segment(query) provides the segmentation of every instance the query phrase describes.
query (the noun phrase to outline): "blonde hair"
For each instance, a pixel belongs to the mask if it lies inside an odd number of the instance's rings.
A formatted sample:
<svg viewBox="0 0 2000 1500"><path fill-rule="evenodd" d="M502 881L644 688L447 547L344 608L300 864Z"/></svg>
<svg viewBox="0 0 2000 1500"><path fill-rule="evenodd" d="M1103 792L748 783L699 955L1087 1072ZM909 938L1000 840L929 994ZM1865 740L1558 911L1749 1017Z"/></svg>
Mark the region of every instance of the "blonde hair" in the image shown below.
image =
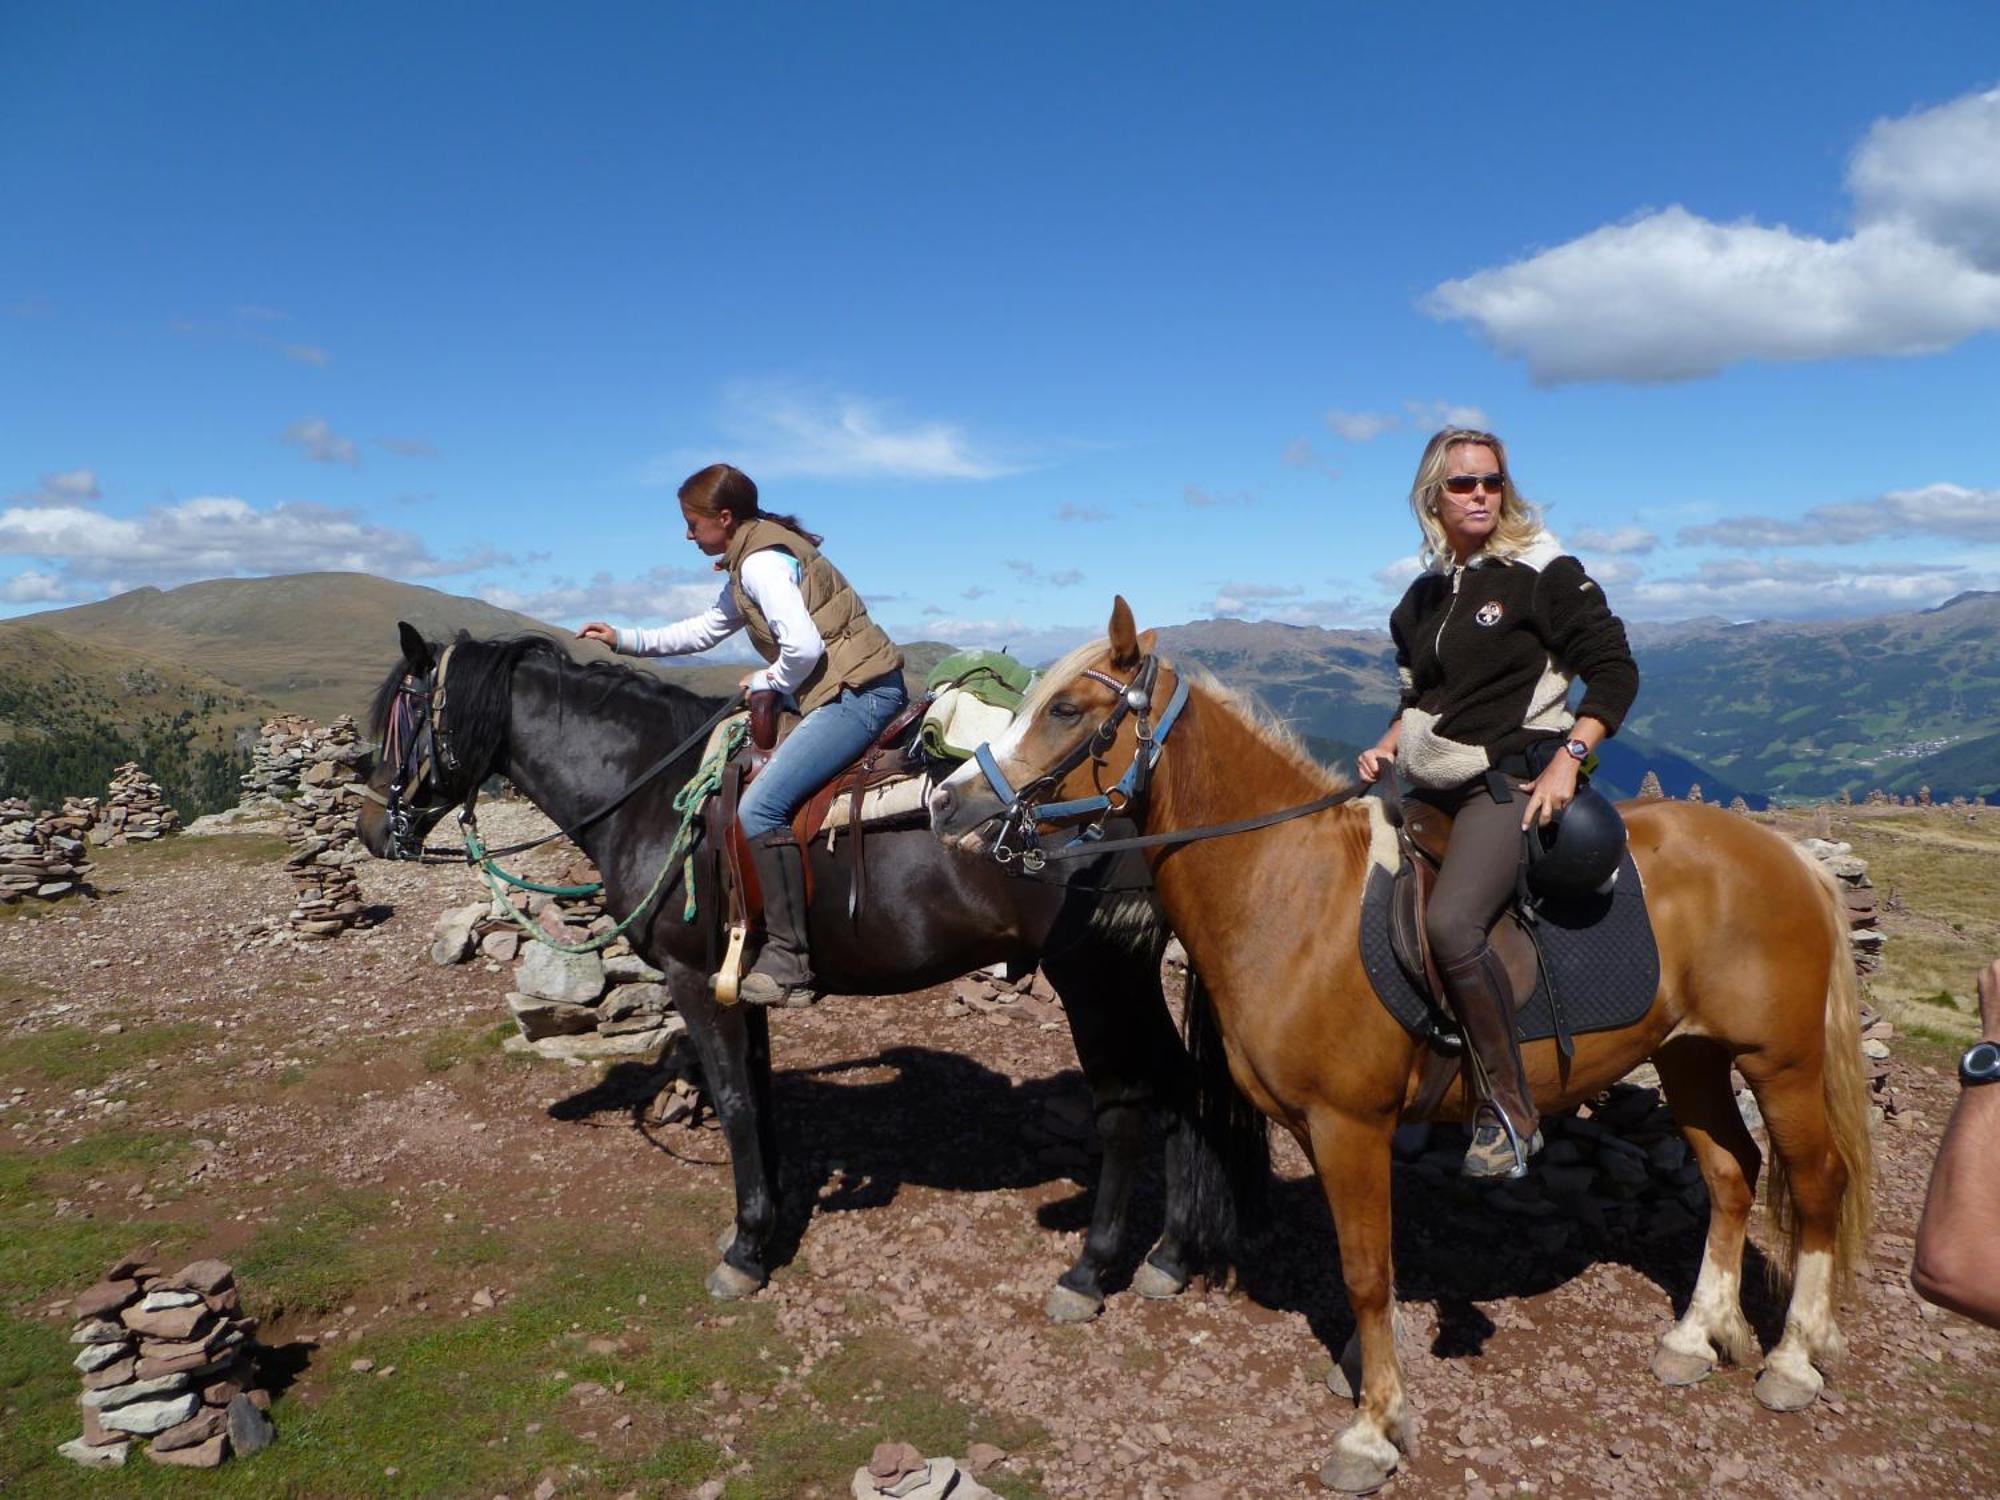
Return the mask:
<svg viewBox="0 0 2000 1500"><path fill-rule="evenodd" d="M1425 539L1420 558L1426 568L1451 565L1457 560L1437 512L1452 449L1457 446L1486 446L1495 453L1502 478L1500 514L1494 529L1478 551L1503 560L1525 553L1543 531L1540 509L1526 500L1516 489L1501 439L1490 433L1470 428L1447 428L1436 433L1426 445L1409 496L1410 506Z"/></svg>

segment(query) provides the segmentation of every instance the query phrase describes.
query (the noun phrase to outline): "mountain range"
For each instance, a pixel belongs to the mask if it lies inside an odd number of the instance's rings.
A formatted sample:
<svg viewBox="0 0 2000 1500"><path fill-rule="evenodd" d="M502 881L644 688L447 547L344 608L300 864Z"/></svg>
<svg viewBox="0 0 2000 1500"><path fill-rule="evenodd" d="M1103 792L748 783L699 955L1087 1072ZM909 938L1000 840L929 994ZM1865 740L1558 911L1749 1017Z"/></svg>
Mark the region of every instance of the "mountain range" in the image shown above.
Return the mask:
<svg viewBox="0 0 2000 1500"><path fill-rule="evenodd" d="M432 637L567 631L475 599L361 574L322 573L139 589L100 602L0 621L0 795L98 793L117 759L141 759L190 813L228 804L259 718L280 709L322 719L360 711L397 656L395 622L407 619ZM1676 797L1698 782L1709 800L1800 799L1930 786L1935 796L2000 794L2000 593L1964 594L1934 609L1859 620L1744 624L1705 620L1633 628L1643 687L1632 717L1602 752L1599 785L1628 796L1649 768ZM1214 618L1163 628L1160 647L1254 696L1326 761L1349 760L1385 726L1395 701L1393 657L1387 634ZM742 665L646 665L703 693L732 689ZM951 647L926 641L904 647L915 679ZM580 657L602 649L576 642Z"/></svg>

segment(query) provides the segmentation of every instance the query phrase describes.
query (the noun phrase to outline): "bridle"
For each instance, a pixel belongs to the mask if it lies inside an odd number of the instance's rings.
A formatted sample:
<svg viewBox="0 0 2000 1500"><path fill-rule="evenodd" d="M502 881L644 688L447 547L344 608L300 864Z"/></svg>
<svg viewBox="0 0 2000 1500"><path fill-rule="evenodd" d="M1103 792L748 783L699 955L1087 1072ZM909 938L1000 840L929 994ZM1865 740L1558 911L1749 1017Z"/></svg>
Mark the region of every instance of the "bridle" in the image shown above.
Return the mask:
<svg viewBox="0 0 2000 1500"><path fill-rule="evenodd" d="M1110 688L1117 697L1110 711L1082 741L1022 789L1013 788L986 742L975 749L974 760L1004 807L990 853L1002 866L1018 861L1024 872L1038 873L1050 858L1074 857L1102 839L1106 821L1123 813L1143 793L1166 740L1190 695L1187 679L1179 676L1156 726L1150 718L1160 663L1150 652L1141 661L1127 682L1091 668L1079 674ZM1136 741L1132 762L1112 787L1102 785L1108 756L1126 716L1134 717ZM1036 802L1035 794L1053 791L1071 772L1088 759L1098 791L1092 796L1053 802ZM1042 847L1039 823L1089 819L1068 843L1053 851Z"/></svg>
<svg viewBox="0 0 2000 1500"><path fill-rule="evenodd" d="M383 762L395 768L386 795L363 784L360 795L385 807L394 859L419 860L424 853L418 824L428 824L463 801L469 809L477 783L462 797L426 797L435 792L434 771L455 773L463 768L444 731L448 667L457 643L444 648L431 670L423 674L406 673L397 687L384 738ZM416 788L421 801L409 801L412 787Z"/></svg>

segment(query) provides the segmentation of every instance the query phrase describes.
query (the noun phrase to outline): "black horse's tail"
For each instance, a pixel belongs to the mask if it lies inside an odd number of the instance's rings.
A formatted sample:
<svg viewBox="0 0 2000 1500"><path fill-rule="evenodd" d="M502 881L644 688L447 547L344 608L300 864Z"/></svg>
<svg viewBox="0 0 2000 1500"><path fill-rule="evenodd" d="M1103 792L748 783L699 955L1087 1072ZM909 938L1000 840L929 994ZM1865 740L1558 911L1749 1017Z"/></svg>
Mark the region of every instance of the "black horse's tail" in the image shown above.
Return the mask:
<svg viewBox="0 0 2000 1500"><path fill-rule="evenodd" d="M1187 972L1183 1025L1184 1039L1192 1070L1194 1150L1169 1156L1181 1155L1190 1222L1182 1228L1194 1269L1212 1272L1229 1264L1238 1233L1262 1219L1271 1172L1268 1121L1239 1090L1231 1076L1210 993L1192 966Z"/></svg>

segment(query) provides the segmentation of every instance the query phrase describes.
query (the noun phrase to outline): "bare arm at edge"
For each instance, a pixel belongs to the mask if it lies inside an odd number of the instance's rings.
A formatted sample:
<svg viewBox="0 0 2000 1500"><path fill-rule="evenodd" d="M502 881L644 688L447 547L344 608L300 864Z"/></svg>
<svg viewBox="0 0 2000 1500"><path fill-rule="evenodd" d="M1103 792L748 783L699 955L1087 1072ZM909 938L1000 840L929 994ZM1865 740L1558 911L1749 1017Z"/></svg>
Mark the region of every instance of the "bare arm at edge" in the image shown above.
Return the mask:
<svg viewBox="0 0 2000 1500"><path fill-rule="evenodd" d="M1991 1327L2000 1327L2000 1083L1965 1087L1942 1140L1917 1231L1911 1283L1922 1298ZM1978 976L1983 1038L2000 1042L2000 959L1995 960Z"/></svg>

